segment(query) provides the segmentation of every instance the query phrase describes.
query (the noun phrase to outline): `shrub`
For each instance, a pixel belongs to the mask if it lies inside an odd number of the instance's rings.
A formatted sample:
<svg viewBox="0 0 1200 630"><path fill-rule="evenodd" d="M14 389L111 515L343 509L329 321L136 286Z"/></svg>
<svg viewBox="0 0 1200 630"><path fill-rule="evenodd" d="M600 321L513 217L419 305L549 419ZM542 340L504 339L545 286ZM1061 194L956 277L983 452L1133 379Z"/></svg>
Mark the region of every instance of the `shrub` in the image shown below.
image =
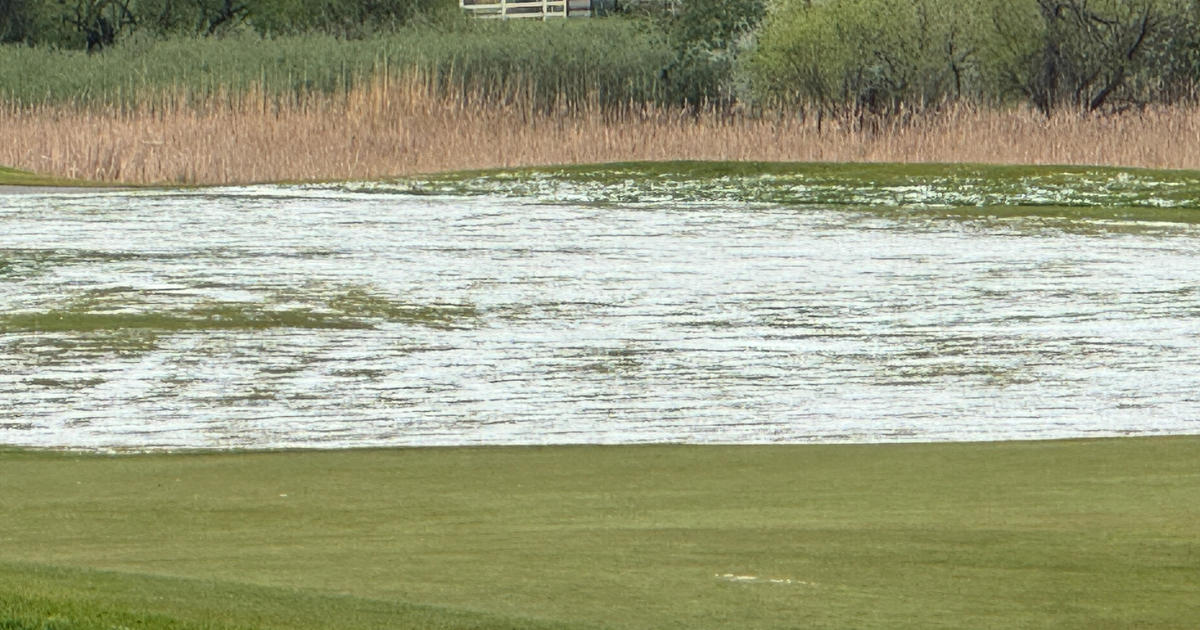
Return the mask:
<svg viewBox="0 0 1200 630"><path fill-rule="evenodd" d="M1120 110L1149 103L1170 103L1193 97L1200 64L1200 0L975 0L968 9L957 0L782 0L772 7L747 68L755 97L766 104L860 117L923 110L953 100L997 105L1023 99L1047 114L1064 106L1090 112Z"/></svg>
<svg viewBox="0 0 1200 630"><path fill-rule="evenodd" d="M228 33L243 28L270 35L316 33L353 37L394 30L418 21L444 22L458 15L457 4L444 0L259 0L255 1L209 0L0 0L0 42L18 42L95 50L109 46L132 34L150 34L156 36L184 34L206 36Z"/></svg>
<svg viewBox="0 0 1200 630"><path fill-rule="evenodd" d="M1196 75L1196 55L1197 9L1195 0L1036 0L1036 10L1041 22L1036 31L1040 39L1023 59L1014 59L1017 65L1005 71L1037 108L1048 114L1053 108L1068 107L1089 112L1118 110L1150 103L1170 103L1191 95ZM999 30L1005 39L1024 41L1028 36L1014 32L1010 24Z"/></svg>
<svg viewBox="0 0 1200 630"><path fill-rule="evenodd" d="M734 83L736 65L752 34L758 27L765 12L765 0L690 0L669 13L663 13L667 26L666 31L675 55L663 69L662 76L669 100L699 106L706 105L729 106L736 98Z"/></svg>
<svg viewBox="0 0 1200 630"><path fill-rule="evenodd" d="M27 6L27 0L0 0L0 43L27 42L34 32L34 25L32 17Z"/></svg>
<svg viewBox="0 0 1200 630"><path fill-rule="evenodd" d="M776 106L810 108L836 113L869 114L894 114L905 108L917 110L939 105L949 99L978 98L984 95L978 50L986 43L981 11L964 11L956 0L841 0L837 2L790 1L775 7L769 15L748 68L756 98ZM981 0L981 4L993 4L993 0Z"/></svg>

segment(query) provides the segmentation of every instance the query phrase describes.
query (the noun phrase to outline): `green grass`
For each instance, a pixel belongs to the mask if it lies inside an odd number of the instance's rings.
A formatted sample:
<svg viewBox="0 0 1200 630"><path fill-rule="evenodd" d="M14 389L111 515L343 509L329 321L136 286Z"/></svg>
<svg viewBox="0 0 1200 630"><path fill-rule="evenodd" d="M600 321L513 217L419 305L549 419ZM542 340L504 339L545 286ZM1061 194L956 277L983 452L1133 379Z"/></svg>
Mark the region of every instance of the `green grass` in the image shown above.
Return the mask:
<svg viewBox="0 0 1200 630"><path fill-rule="evenodd" d="M0 186L23 186L40 187L44 186L55 187L96 187L105 185L104 183L94 182L41 175L25 171L0 166Z"/></svg>
<svg viewBox="0 0 1200 630"><path fill-rule="evenodd" d="M1023 216L1189 222L1200 220L1200 172L1087 166L1045 166L956 164L728 162L639 162L454 172L399 181L400 188L420 193L507 195L603 204L694 202L770 203L798 206L871 208L876 211L898 211L974 216L1016 217Z"/></svg>
<svg viewBox="0 0 1200 630"><path fill-rule="evenodd" d="M169 628L173 630L206 630L244 628L384 628L487 629L560 628L564 627L523 618L513 619L478 612L292 589L256 586L245 583L138 575L101 571L0 563L0 630L113 630L119 628Z"/></svg>
<svg viewBox="0 0 1200 630"><path fill-rule="evenodd" d="M1200 437L1052 442L843 446L658 446L436 449L108 456L0 450L0 628L797 628L1190 628L1200 624Z"/></svg>
<svg viewBox="0 0 1200 630"><path fill-rule="evenodd" d="M1089 166L1033 166L1027 165L666 161L662 162L632 162L460 171L408 178L388 184L369 184L366 190L395 190L415 194L499 195L606 205L689 202L768 203L805 207L840 207L968 217L1041 217L1187 223L1200 221L1200 171ZM38 176L0 166L0 185L56 186L97 185ZM363 184L328 184L358 191Z"/></svg>

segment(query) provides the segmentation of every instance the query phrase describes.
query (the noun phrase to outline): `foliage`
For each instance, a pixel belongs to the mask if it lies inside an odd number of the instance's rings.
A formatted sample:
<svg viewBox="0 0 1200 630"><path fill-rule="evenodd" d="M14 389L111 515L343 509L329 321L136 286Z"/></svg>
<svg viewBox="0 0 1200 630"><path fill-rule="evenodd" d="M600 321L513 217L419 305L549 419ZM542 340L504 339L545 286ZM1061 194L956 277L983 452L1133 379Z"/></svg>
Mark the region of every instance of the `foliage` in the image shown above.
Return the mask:
<svg viewBox="0 0 1200 630"><path fill-rule="evenodd" d="M616 3L620 20L588 20L588 26L537 24L468 24L451 0L0 0L0 41L73 50L115 49L126 71L139 66L152 75L160 62L130 59L129 49L151 50L154 40L220 36L230 41L200 57L186 55L193 67L174 68L182 83L244 87L248 76L282 74L292 89L333 89L371 72L377 62L426 69L445 86L481 88L488 98L508 98L516 91L533 92L542 104L578 103L588 93L607 105L658 102L727 110L736 104L775 107L872 122L940 108L950 102L984 105L1027 103L1048 115L1057 108L1103 113L1194 99L1200 70L1200 0L974 0L967 9L957 0L631 0ZM310 37L314 53L285 42L286 56L263 53L270 45L247 44L254 38ZM0 67L0 90L52 92L40 75L26 87L3 78L7 71ZM75 83L77 98L91 99L97 80L83 76L49 83ZM374 49L338 48L325 39L375 41ZM111 93L112 75L99 81ZM125 88L139 83L125 76Z"/></svg>
<svg viewBox="0 0 1200 630"><path fill-rule="evenodd" d="M208 36L244 29L271 35L315 32L348 37L360 37L374 32L389 31L422 20L444 21L458 12L455 4L439 0L40 0L0 0L0 42L19 42L98 50L136 33L157 36L182 34Z"/></svg>
<svg viewBox="0 0 1200 630"><path fill-rule="evenodd" d="M4 43L25 41L30 35L32 31L32 17L27 8L27 0L0 0L0 43Z"/></svg>
<svg viewBox="0 0 1200 630"><path fill-rule="evenodd" d="M975 0L971 11L953 0L782 0L772 8L748 68L756 97L772 104L860 117L927 109L951 101L993 104L1024 100L1046 113L1065 106L1088 112L1117 110L1149 103L1171 103L1193 96L1199 61L1200 4L1195 0Z"/></svg>
<svg viewBox="0 0 1200 630"><path fill-rule="evenodd" d="M615 2L616 12L623 15L642 17L663 18L674 14L681 4L681 0L619 0Z"/></svg>
<svg viewBox="0 0 1200 630"><path fill-rule="evenodd" d="M1190 92L1193 78L1195 47L1180 44L1193 41L1199 24L1195 2L1168 0L1037 0L1037 9L1042 21L1040 47L1032 57L1033 63L1013 72L1021 90L1037 108L1047 113L1059 107L1068 107L1089 112L1118 109L1154 102L1171 102Z"/></svg>
<svg viewBox="0 0 1200 630"><path fill-rule="evenodd" d="M794 0L789 4L775 7L763 31L749 71L758 97L777 105L809 107L836 113L869 114L895 114L905 108L922 109L937 106L948 100L975 97L980 94L980 63L978 53L986 38L981 27L980 11L963 11L955 0L845 0L835 3ZM1007 1L979 0L998 8Z"/></svg>
<svg viewBox="0 0 1200 630"><path fill-rule="evenodd" d="M699 106L705 104L727 106L735 100L734 80L738 57L746 46L749 37L759 25L765 12L765 0L690 0L681 5L667 17L667 32L675 55L663 69L664 88L673 101Z"/></svg>
<svg viewBox="0 0 1200 630"><path fill-rule="evenodd" d="M144 29L157 34L176 33L186 33L211 35L237 26L252 15L251 6L245 3L228 0L140 0L137 4L139 23Z"/></svg>

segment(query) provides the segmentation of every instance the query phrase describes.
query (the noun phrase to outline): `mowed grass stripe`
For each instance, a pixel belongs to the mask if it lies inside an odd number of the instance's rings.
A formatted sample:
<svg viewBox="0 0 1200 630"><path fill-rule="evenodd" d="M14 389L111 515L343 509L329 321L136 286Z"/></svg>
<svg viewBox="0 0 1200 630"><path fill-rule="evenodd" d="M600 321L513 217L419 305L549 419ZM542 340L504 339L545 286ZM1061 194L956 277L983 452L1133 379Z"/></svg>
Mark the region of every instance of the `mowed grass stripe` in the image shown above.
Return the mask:
<svg viewBox="0 0 1200 630"><path fill-rule="evenodd" d="M455 630L494 629L550 629L566 627L530 619L512 619L476 612L289 589L258 586L249 584L14 563L0 563L0 628L11 630L110 630L114 628L168 628L180 630L228 630L248 628L324 629L329 628L421 628Z"/></svg>
<svg viewBox="0 0 1200 630"><path fill-rule="evenodd" d="M147 576L167 576L299 591L486 613L498 624L535 620L575 627L646 628L939 627L1186 628L1200 621L1200 437L1011 443L783 446L670 446L451 448L343 451L106 456L12 450L0 453L0 560L115 571L107 580L130 579L129 590L149 589ZM230 626L281 623L248 595ZM52 604L65 599L50 586L23 591L25 599ZM196 620L185 598L153 613ZM312 624L349 627L315 605ZM98 609L122 605L117 595L90 599Z"/></svg>

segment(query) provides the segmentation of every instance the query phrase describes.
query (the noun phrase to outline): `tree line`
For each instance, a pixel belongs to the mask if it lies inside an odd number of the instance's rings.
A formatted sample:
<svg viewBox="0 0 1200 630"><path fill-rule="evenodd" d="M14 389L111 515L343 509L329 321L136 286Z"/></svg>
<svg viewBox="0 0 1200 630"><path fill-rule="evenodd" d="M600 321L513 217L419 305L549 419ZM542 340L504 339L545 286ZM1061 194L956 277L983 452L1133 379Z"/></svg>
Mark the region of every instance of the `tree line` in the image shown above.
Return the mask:
<svg viewBox="0 0 1200 630"><path fill-rule="evenodd" d="M653 39L646 64L656 64L657 85L641 91L655 100L695 107L794 112L878 120L934 110L955 102L997 107L1023 102L1047 114L1060 110L1110 114L1153 105L1195 102L1200 71L1200 0L616 0L616 17ZM0 0L0 42L99 51L133 35L214 37L233 32L271 36L313 33L351 39L418 25L458 24L460 46L469 48L473 37L496 37L494 30L462 28L455 0ZM641 86L647 69L631 61L625 64ZM513 29L512 37L537 38L537 29ZM602 46L585 54L627 58ZM620 76L604 80L621 84Z"/></svg>
<svg viewBox="0 0 1200 630"><path fill-rule="evenodd" d="M784 0L765 18L752 54L746 60L754 94L762 101L852 115L890 115L939 107L953 101L993 105L1024 101L1047 114L1063 108L1089 112L1117 112L1153 104L1194 100L1200 67L1200 4L1195 0L888 0Z"/></svg>
<svg viewBox="0 0 1200 630"><path fill-rule="evenodd" d="M98 51L136 33L154 36L175 35L213 36L237 29L248 29L263 35L280 35L314 32L353 37L383 30L391 30L421 18L446 14L451 7L443 0L0 0L0 42L83 49Z"/></svg>

